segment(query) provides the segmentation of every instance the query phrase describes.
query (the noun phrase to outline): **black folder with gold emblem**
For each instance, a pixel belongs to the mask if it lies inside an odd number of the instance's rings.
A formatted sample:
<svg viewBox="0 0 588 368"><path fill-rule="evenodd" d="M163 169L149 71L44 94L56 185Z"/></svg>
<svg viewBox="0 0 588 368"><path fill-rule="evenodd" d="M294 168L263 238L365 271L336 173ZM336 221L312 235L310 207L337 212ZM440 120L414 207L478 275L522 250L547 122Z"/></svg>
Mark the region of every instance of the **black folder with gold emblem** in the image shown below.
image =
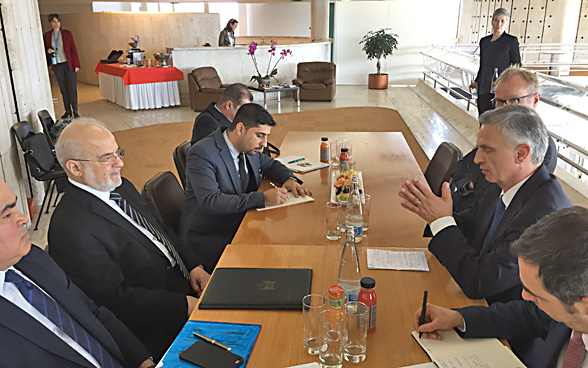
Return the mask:
<svg viewBox="0 0 588 368"><path fill-rule="evenodd" d="M302 309L302 299L305 295L310 294L313 273L312 269L257 268L256 268L217 268L210 280L199 306L200 309L272 309L287 310Z"/></svg>

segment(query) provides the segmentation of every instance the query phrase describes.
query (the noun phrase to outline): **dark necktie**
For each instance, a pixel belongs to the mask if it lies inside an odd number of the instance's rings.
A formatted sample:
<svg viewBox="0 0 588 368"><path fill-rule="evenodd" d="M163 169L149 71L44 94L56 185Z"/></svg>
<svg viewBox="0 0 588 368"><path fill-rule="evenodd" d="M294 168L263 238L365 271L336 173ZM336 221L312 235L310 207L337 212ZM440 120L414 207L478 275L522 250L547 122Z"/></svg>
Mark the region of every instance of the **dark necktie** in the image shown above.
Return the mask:
<svg viewBox="0 0 588 368"><path fill-rule="evenodd" d="M90 334L74 319L54 300L33 284L25 279L13 270L7 270L5 274L5 281L14 284L26 300L38 311L46 317L96 359L97 362L104 368L123 368L98 341Z"/></svg>
<svg viewBox="0 0 588 368"><path fill-rule="evenodd" d="M173 258L186 279L190 281L190 275L184 263L178 253L175 247L167 237L158 230L142 215L133 208L119 193L111 192L110 195L110 199L114 201L132 220L147 230L160 242L165 246Z"/></svg>
<svg viewBox="0 0 588 368"><path fill-rule="evenodd" d="M562 368L580 368L584 359L586 352L584 343L582 337L582 333L578 331L573 331L571 340L570 341L565 355L563 364Z"/></svg>
<svg viewBox="0 0 588 368"><path fill-rule="evenodd" d="M240 153L239 156L239 174L241 182L241 186L242 192L246 192L249 184L249 176L247 175L246 168L246 160L245 153Z"/></svg>
<svg viewBox="0 0 588 368"><path fill-rule="evenodd" d="M494 214L493 220L491 225L487 233L481 253L483 255L486 249L494 234L505 212L506 207L502 199L502 194L498 200Z"/></svg>

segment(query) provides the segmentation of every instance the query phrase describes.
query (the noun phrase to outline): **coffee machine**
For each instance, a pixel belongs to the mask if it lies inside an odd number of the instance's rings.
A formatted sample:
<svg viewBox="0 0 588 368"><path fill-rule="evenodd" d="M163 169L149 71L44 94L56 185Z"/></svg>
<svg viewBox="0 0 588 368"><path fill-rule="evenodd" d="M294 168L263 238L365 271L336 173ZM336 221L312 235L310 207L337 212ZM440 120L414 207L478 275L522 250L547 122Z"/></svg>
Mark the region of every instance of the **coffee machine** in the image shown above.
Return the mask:
<svg viewBox="0 0 588 368"><path fill-rule="evenodd" d="M134 35L136 36L130 37L131 41L128 45L132 47L128 51L127 60L127 64L133 64L139 66L143 66L144 55L145 51L140 49L140 39L138 35Z"/></svg>

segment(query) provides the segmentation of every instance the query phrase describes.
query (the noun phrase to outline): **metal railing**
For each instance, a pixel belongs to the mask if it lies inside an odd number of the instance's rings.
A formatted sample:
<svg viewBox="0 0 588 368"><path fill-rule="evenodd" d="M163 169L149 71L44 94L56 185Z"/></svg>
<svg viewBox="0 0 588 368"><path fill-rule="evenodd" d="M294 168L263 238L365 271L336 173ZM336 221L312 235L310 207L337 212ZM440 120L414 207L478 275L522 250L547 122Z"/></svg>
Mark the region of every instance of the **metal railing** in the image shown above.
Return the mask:
<svg viewBox="0 0 588 368"><path fill-rule="evenodd" d="M475 103L468 91L470 83L476 75L479 63L479 56L475 55L478 45L452 45L448 46L432 46L427 51L422 52L425 69L423 76L424 80L431 79L435 89L439 85L445 88L450 95L465 102L467 111ZM558 118L563 121L570 120L569 114L573 115L578 124L588 127L588 87L550 75L543 74L534 70L538 76L543 90L540 101L557 109ZM563 166L569 172L588 183L588 168L586 162L588 151L582 146L582 142L572 142L570 138L550 131L551 136L558 142L558 158L570 166ZM538 50L549 50L549 47L562 47L566 45L546 44L534 48L527 44L526 50L530 52L538 52ZM573 50L585 52L588 61L588 45L583 45ZM577 103L573 104L569 102L571 95ZM579 138L574 134L574 139ZM584 112L583 106L587 106ZM579 103L582 99L586 100Z"/></svg>

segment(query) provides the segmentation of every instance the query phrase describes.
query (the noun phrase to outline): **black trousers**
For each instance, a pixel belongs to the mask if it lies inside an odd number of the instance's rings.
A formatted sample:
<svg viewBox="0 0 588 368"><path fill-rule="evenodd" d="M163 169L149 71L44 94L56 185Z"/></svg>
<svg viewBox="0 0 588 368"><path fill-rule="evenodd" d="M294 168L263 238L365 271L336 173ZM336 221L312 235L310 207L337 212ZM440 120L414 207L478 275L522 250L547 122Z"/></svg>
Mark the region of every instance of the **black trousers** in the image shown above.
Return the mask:
<svg viewBox="0 0 588 368"><path fill-rule="evenodd" d="M477 102L477 106L479 114L480 115L484 112L488 110L492 110L493 108L491 101L492 98L494 98L494 94L490 93L488 94L479 94L478 97Z"/></svg>
<svg viewBox="0 0 588 368"><path fill-rule="evenodd" d="M67 62L58 63L55 68L55 74L63 99L64 106L66 113L73 114L78 112L77 83L77 73L74 71L69 69Z"/></svg>

